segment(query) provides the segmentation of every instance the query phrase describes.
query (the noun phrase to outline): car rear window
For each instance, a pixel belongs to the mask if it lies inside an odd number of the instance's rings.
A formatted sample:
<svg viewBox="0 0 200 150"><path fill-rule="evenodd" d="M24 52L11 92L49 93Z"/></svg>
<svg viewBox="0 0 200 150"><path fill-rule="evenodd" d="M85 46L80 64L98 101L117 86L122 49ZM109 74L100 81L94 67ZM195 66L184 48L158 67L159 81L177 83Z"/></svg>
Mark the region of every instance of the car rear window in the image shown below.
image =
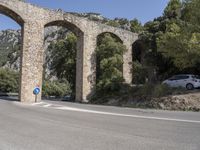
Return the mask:
<svg viewBox="0 0 200 150"><path fill-rule="evenodd" d="M194 75L193 78L200 79L200 76L198 75Z"/></svg>
<svg viewBox="0 0 200 150"><path fill-rule="evenodd" d="M187 79L189 78L189 76L183 75L178 75L180 76L175 76L176 80Z"/></svg>

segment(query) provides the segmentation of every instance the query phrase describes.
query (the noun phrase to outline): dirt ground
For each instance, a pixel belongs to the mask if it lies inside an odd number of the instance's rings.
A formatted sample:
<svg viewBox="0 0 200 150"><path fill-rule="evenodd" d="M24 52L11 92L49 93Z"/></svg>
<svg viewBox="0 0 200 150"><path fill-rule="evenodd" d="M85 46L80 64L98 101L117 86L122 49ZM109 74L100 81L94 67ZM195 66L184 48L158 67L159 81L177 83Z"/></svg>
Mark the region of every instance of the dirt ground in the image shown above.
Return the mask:
<svg viewBox="0 0 200 150"><path fill-rule="evenodd" d="M141 98L136 99L132 99L132 98L128 100L121 99L115 100L117 99L112 99L107 102L106 105L113 105L125 107L143 108L148 109L148 108L155 109L171 110L184 111L200 111L200 90L195 90L197 91L190 91L184 94L174 95L167 96L158 98L144 99L139 99Z"/></svg>
<svg viewBox="0 0 200 150"><path fill-rule="evenodd" d="M200 111L200 92L192 92L194 93L189 93L180 95L176 95L159 98L153 99L152 98L151 103L152 103L154 107L162 109L171 110L176 110L193 111Z"/></svg>

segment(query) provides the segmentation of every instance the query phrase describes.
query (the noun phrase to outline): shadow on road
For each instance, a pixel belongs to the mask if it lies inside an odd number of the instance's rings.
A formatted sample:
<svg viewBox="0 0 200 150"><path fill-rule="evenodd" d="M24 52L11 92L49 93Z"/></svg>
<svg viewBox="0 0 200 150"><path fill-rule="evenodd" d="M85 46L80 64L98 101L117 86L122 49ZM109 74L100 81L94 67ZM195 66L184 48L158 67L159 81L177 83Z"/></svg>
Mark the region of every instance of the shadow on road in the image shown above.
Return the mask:
<svg viewBox="0 0 200 150"><path fill-rule="evenodd" d="M11 96L13 97L9 96L0 96L0 102L1 100L8 101L19 101L19 98L16 96Z"/></svg>

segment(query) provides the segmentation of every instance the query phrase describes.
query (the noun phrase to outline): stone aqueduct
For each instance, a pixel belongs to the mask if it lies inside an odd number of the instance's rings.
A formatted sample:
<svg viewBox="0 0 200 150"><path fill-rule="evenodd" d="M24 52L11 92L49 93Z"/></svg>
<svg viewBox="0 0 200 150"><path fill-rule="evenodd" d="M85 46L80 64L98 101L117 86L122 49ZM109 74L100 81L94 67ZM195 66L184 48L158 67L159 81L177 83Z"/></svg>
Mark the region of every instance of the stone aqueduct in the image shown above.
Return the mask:
<svg viewBox="0 0 200 150"><path fill-rule="evenodd" d="M59 26L64 26L73 31L76 35L78 39L77 47L76 86L76 101L87 101L92 92L95 85L96 77L96 67L95 52L97 40L98 35L108 32L113 34L120 38L123 43L126 47L128 51L123 55L124 61L123 70L123 74L124 78L127 83L131 83L132 77L131 71L132 53L132 45L137 39L137 34L135 34L125 30L108 26L94 21L91 21L85 18L74 15L70 13L65 13L65 12L46 9L26 3L16 0L0 0L0 13L12 18L14 20L21 26L23 38L22 43L21 63L21 67L20 90L19 97L21 102L35 102L35 97L33 94L33 89L37 86L42 87L43 63L43 59L44 51L43 47L44 39L44 27L56 25ZM41 100L41 95L39 95L37 100Z"/></svg>

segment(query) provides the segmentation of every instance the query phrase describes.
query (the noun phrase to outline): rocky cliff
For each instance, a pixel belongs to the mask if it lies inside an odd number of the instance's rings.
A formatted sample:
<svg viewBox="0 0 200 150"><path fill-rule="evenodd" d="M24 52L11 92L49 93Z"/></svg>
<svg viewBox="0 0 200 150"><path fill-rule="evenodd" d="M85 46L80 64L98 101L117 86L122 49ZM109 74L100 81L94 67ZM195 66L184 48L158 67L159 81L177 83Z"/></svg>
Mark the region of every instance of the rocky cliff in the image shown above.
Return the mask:
<svg viewBox="0 0 200 150"><path fill-rule="evenodd" d="M19 71L20 67L20 60L22 45L21 30L3 30L5 31L0 31L0 67L7 68L17 71ZM46 60L50 60L49 56L50 56L48 49L48 47L50 44L50 43L66 37L68 32L69 32L66 28L58 27L47 27L49 28L45 28L44 45L45 50L45 54L46 54L44 59ZM48 73L49 75L48 62L45 61L47 75Z"/></svg>

